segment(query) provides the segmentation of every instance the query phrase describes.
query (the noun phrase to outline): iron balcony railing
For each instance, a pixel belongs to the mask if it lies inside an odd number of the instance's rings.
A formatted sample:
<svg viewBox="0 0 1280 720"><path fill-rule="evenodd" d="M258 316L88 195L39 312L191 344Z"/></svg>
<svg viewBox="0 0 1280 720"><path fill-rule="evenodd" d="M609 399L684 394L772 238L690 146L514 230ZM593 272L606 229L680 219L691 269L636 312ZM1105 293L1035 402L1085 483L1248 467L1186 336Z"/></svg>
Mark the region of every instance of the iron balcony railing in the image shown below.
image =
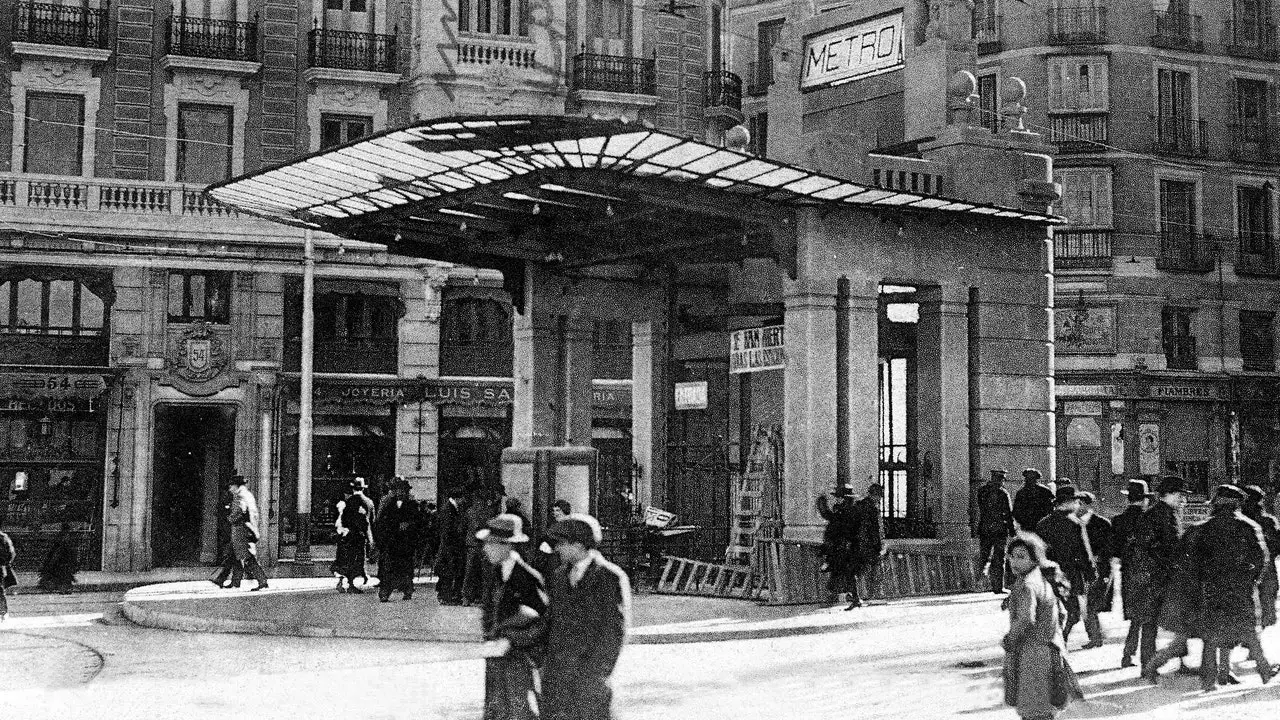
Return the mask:
<svg viewBox="0 0 1280 720"><path fill-rule="evenodd" d="M1052 7L1048 11L1048 43L1052 45L1087 44L1105 43L1107 39L1107 17L1106 8L1088 5Z"/></svg>
<svg viewBox="0 0 1280 720"><path fill-rule="evenodd" d="M742 79L733 72L722 70L704 71L703 78L703 89L704 107L708 108L717 107L725 107L740 111L742 104Z"/></svg>
<svg viewBox="0 0 1280 720"><path fill-rule="evenodd" d="M1163 342L1166 364L1169 369L1192 370L1197 369L1196 337L1192 336L1172 336L1164 338Z"/></svg>
<svg viewBox="0 0 1280 720"><path fill-rule="evenodd" d="M766 94L769 88L774 82L774 74L772 60L766 61L754 61L748 63L748 75L746 91L748 95L757 96Z"/></svg>
<svg viewBox="0 0 1280 720"><path fill-rule="evenodd" d="M315 28L308 33L308 61L310 67L317 67L390 73L399 73L399 68L396 36Z"/></svg>
<svg viewBox="0 0 1280 720"><path fill-rule="evenodd" d="M574 57L573 89L603 91L637 95L656 95L656 74L654 59L626 57L587 53L581 53Z"/></svg>
<svg viewBox="0 0 1280 720"><path fill-rule="evenodd" d="M1155 21L1155 33L1152 37L1152 45L1161 48L1194 51L1199 51L1203 49L1202 17L1198 15L1165 11L1154 11Z"/></svg>
<svg viewBox="0 0 1280 720"><path fill-rule="evenodd" d="M1058 147L1059 152L1066 153L1100 152L1106 150L1109 136L1109 115L1103 111L1096 113L1079 113L1050 116L1050 141Z"/></svg>
<svg viewBox="0 0 1280 720"><path fill-rule="evenodd" d="M182 16L168 18L168 54L195 57L256 62L258 41L257 16L253 22L238 22Z"/></svg>
<svg viewBox="0 0 1280 720"><path fill-rule="evenodd" d="M1211 271L1215 265L1215 255L1213 247L1206 237L1181 230L1165 230L1160 232L1160 253L1156 260L1157 268L1168 271L1202 273Z"/></svg>
<svg viewBox="0 0 1280 720"><path fill-rule="evenodd" d="M1275 245L1272 239L1264 232L1242 234L1237 237L1238 254L1236 264L1236 274L1261 275L1274 276L1280 273L1276 260Z"/></svg>
<svg viewBox="0 0 1280 720"><path fill-rule="evenodd" d="M982 54L988 54L1002 51L1002 17L995 15L979 16L975 14L973 18L973 37L977 44L977 53Z"/></svg>
<svg viewBox="0 0 1280 720"><path fill-rule="evenodd" d="M1229 152L1232 160L1251 162L1274 163L1280 162L1280 138L1274 137L1280 130L1280 126L1265 120L1255 120L1250 122L1232 123L1228 126L1231 137Z"/></svg>
<svg viewBox="0 0 1280 720"><path fill-rule="evenodd" d="M1175 116L1155 116L1156 131L1155 146L1156 151L1166 153L1193 156L1204 156L1208 154L1207 131L1206 120Z"/></svg>
<svg viewBox="0 0 1280 720"><path fill-rule="evenodd" d="M1276 26L1268 22L1237 22L1230 20L1224 22L1223 43L1228 55L1260 59L1274 59L1280 55L1278 51Z"/></svg>
<svg viewBox="0 0 1280 720"><path fill-rule="evenodd" d="M20 42L104 49L108 47L107 31L110 3L104 0L101 9L89 8L87 4L65 5L50 3L20 2L14 6L13 39Z"/></svg>
<svg viewBox="0 0 1280 720"><path fill-rule="evenodd" d="M1054 234L1054 259L1056 268L1109 268L1112 263L1112 229L1055 229Z"/></svg>

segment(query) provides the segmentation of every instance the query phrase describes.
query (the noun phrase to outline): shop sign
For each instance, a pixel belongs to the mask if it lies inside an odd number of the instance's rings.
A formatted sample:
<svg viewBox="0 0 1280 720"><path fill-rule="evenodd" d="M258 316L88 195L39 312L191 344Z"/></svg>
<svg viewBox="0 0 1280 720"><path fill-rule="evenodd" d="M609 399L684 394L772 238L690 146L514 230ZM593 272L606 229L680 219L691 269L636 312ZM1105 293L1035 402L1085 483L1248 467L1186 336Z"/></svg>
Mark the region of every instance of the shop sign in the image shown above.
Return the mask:
<svg viewBox="0 0 1280 720"><path fill-rule="evenodd" d="M751 328L732 332L730 338L730 353L729 372L733 374L755 372L765 370L780 369L785 366L784 326L779 325L756 328Z"/></svg>
<svg viewBox="0 0 1280 720"><path fill-rule="evenodd" d="M1056 310L1055 315L1055 352L1062 354L1114 354L1116 350L1115 311L1113 307L1078 307Z"/></svg>
<svg viewBox="0 0 1280 720"><path fill-rule="evenodd" d="M52 414L63 413L92 413L98 411L100 404L99 398L93 397L69 397L65 398L45 398L24 400L16 399L0 400L0 413L35 411Z"/></svg>
<svg viewBox="0 0 1280 720"><path fill-rule="evenodd" d="M708 383L704 381L693 381L691 382L679 382L675 384L674 405L676 410L699 410L708 408Z"/></svg>
<svg viewBox="0 0 1280 720"><path fill-rule="evenodd" d="M1189 525L1198 524L1208 520L1211 514L1211 504L1207 502L1195 501L1189 501L1183 507L1181 513L1181 520L1184 527Z"/></svg>
<svg viewBox="0 0 1280 720"><path fill-rule="evenodd" d="M1150 397L1156 399L1210 400L1218 399L1219 394L1216 386L1210 385L1164 384L1158 384L1150 386Z"/></svg>
<svg viewBox="0 0 1280 720"><path fill-rule="evenodd" d="M406 389L402 384L363 384L317 384L314 394L316 400L332 402L388 403L405 401Z"/></svg>
<svg viewBox="0 0 1280 720"><path fill-rule="evenodd" d="M30 373L15 373L11 374L0 374L0 398L15 398L25 400L42 400L76 398L96 398L106 390L106 383L104 377L98 374L79 374L57 373L52 374Z"/></svg>
<svg viewBox="0 0 1280 720"><path fill-rule="evenodd" d="M903 67L903 11L892 13L805 38L801 75L801 89L805 90L825 86L832 86L888 72Z"/></svg>
<svg viewBox="0 0 1280 720"><path fill-rule="evenodd" d="M1076 397L1113 397L1117 395L1117 388L1113 385L1078 385L1056 384L1054 393L1057 398Z"/></svg>
<svg viewBox="0 0 1280 720"><path fill-rule="evenodd" d="M510 405L514 402L514 391L512 383L508 382L426 380L421 385L421 395L412 399L438 404L453 404L503 406Z"/></svg>
<svg viewBox="0 0 1280 720"><path fill-rule="evenodd" d="M632 403L632 389L628 386L617 385L601 386L597 385L592 387L592 406L596 408L608 408L615 409L630 408Z"/></svg>

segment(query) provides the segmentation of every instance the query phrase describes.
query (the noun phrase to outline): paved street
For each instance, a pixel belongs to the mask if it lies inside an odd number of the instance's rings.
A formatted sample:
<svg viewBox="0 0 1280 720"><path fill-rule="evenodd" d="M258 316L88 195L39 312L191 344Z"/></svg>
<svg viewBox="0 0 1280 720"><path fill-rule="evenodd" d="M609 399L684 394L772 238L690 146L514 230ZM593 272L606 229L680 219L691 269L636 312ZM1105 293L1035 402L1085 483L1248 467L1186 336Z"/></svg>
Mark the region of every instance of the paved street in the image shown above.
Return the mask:
<svg viewBox="0 0 1280 720"><path fill-rule="evenodd" d="M118 616L119 592L65 596L19 596L11 599L14 615L0 634L0 663L6 670L0 694L6 718L196 719L229 717L254 707L254 718L357 716L376 720L479 718L482 666L471 645L199 634L139 628ZM623 720L831 718L1014 718L1013 710L1000 705L998 639L1006 623L995 598L973 596L901 602L911 608L909 619L856 626L848 631L776 639L629 647L619 668L619 715ZM1192 677L1168 677L1160 689L1140 685L1133 670L1114 670L1119 647L1113 642L1102 649L1072 654L1091 698L1062 717L1213 720L1273 717L1280 713L1280 683L1263 689L1246 665L1237 667L1244 686L1201 696ZM1280 633L1271 631L1266 639L1274 657L1280 657Z"/></svg>

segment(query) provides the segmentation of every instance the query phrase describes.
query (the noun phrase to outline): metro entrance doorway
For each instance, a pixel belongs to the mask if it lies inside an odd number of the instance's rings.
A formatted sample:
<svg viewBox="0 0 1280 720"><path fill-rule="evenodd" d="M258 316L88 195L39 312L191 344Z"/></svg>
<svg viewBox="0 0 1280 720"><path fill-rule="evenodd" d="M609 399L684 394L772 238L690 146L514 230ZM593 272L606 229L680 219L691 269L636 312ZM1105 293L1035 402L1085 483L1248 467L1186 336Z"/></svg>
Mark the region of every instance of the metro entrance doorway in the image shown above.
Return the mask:
<svg viewBox="0 0 1280 720"><path fill-rule="evenodd" d="M235 407L227 405L161 404L155 410L155 435L153 468L151 548L153 567L168 567L215 563L225 532L220 516L228 480L233 474Z"/></svg>

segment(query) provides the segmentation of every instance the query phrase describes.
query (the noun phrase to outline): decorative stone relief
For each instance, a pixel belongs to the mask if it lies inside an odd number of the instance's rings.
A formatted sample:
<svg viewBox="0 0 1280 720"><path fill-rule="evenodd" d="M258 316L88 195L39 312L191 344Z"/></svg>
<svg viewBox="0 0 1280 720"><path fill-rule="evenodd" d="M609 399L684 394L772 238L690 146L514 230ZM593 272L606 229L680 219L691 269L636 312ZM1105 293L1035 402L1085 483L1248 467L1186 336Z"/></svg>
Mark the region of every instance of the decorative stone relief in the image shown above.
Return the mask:
<svg viewBox="0 0 1280 720"><path fill-rule="evenodd" d="M224 75L177 72L174 76L174 86L179 100L215 100L233 103L235 94L240 89L238 80Z"/></svg>
<svg viewBox="0 0 1280 720"><path fill-rule="evenodd" d="M322 91L323 102L326 109L346 108L365 108L379 101L379 95L376 87L366 86L340 85L326 85Z"/></svg>
<svg viewBox="0 0 1280 720"><path fill-rule="evenodd" d="M495 107L501 107L510 102L517 92L520 83L516 71L511 65L504 63L494 63L487 66L483 74L484 92L484 97L489 104Z"/></svg>
<svg viewBox="0 0 1280 720"><path fill-rule="evenodd" d="M63 89L70 87L78 89L87 89L92 80L90 64L49 58L24 62L24 70L29 67L33 68L28 76L27 87L32 88L43 87Z"/></svg>
<svg viewBox="0 0 1280 720"><path fill-rule="evenodd" d="M190 325L172 328L168 334L165 355L165 365L169 375L159 381L163 384L171 385L185 393L195 396L208 396L228 387L238 385L240 380L227 371L231 358L228 350L230 337L227 331L215 328L204 322L197 322Z"/></svg>

